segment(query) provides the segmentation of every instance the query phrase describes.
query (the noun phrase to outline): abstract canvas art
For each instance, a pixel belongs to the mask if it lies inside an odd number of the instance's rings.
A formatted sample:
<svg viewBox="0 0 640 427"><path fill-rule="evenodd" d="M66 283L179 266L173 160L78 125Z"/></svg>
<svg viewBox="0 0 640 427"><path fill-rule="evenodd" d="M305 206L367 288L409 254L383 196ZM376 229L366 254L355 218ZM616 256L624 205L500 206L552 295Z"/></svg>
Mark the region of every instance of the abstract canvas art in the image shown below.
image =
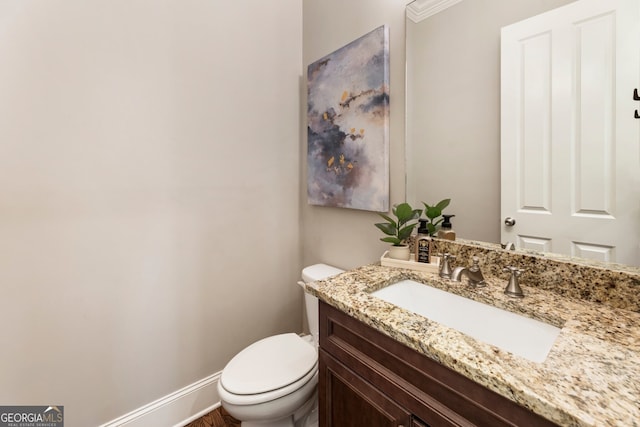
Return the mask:
<svg viewBox="0 0 640 427"><path fill-rule="evenodd" d="M307 70L308 94L308 161L307 191L309 204L383 212L389 209L389 52L388 27L382 26L309 65Z"/></svg>

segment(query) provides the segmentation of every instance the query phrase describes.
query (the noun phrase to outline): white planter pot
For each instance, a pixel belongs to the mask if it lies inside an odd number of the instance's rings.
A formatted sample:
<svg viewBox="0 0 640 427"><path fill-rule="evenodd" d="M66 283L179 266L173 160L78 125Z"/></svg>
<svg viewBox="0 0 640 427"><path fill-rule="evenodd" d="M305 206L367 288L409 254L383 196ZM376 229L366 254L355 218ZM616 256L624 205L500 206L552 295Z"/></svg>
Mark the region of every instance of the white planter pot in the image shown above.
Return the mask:
<svg viewBox="0 0 640 427"><path fill-rule="evenodd" d="M405 244L406 245L394 246L390 246L388 253L389 258L408 261L410 258L410 250L409 246Z"/></svg>

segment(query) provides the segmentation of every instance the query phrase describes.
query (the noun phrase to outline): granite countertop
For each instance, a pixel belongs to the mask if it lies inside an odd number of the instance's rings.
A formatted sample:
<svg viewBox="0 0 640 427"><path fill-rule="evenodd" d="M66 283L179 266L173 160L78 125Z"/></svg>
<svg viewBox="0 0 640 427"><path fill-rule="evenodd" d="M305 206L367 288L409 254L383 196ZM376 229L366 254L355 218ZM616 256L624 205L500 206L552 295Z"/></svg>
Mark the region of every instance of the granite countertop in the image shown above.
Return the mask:
<svg viewBox="0 0 640 427"><path fill-rule="evenodd" d="M524 299L514 299L503 294L507 276L487 278L488 287L472 289L464 282L450 282L434 274L378 265L368 265L325 280L307 284L307 291L329 304L385 334L507 398L563 426L640 426L640 313L564 296L521 283L525 294ZM552 324L563 329L544 363L535 363L474 339L459 332L370 295L373 291L405 279L412 279L463 296Z"/></svg>

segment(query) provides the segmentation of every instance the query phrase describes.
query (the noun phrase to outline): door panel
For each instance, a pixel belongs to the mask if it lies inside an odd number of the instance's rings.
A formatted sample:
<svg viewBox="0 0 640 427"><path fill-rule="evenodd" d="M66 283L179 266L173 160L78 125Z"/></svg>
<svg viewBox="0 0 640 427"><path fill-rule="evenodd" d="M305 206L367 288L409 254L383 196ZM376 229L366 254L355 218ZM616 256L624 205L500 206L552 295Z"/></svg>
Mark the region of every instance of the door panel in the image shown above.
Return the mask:
<svg viewBox="0 0 640 427"><path fill-rule="evenodd" d="M611 12L576 23L573 29L576 43L575 82L576 89L573 95L572 108L576 117L576 125L574 136L572 175L571 180L574 184L571 189L572 211L573 215L597 218L599 216L605 219L614 219L616 214L615 167L615 110L614 106L616 81L615 70L616 51L615 32L615 14Z"/></svg>
<svg viewBox="0 0 640 427"><path fill-rule="evenodd" d="M527 74L522 78L518 89L521 93L520 102L520 110L522 114L521 132L518 138L519 164L517 168L519 185L517 191L518 208L522 211L528 211L540 213L551 213L551 133L550 129L552 108L551 103L551 35L548 31L533 36L522 41L521 69Z"/></svg>
<svg viewBox="0 0 640 427"><path fill-rule="evenodd" d="M616 258L615 247L591 244L589 243L573 242L572 254L579 257L592 259L605 262L613 262Z"/></svg>

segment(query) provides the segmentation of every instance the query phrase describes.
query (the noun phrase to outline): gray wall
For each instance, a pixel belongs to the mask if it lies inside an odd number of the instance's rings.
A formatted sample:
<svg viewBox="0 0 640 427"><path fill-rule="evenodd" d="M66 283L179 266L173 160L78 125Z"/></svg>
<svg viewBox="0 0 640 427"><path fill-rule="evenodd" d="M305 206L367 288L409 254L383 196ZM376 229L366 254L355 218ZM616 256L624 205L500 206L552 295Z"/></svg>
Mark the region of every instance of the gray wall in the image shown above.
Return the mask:
<svg viewBox="0 0 640 427"><path fill-rule="evenodd" d="M301 264L298 208L300 143L299 83L301 78L302 4L297 0L212 2L189 0L81 0L33 1L0 1L0 325L0 403L25 405L64 404L68 427L99 425L221 370L230 358L247 344L267 335L301 329L301 290L296 284Z"/></svg>

